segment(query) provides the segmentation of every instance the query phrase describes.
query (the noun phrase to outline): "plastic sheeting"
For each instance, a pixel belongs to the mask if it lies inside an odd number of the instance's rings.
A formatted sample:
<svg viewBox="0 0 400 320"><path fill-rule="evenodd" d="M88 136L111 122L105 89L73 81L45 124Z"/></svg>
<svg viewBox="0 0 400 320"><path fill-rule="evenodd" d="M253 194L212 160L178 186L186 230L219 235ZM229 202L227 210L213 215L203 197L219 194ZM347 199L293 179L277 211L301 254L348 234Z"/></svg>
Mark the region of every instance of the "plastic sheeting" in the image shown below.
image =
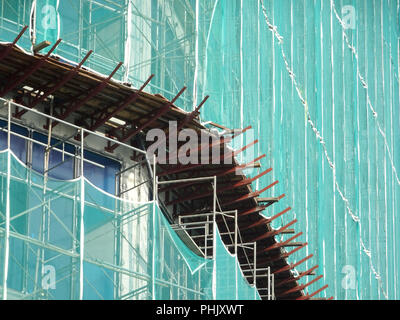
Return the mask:
<svg viewBox="0 0 400 320"><path fill-rule="evenodd" d="M22 164L13 153L6 150L0 153L0 200L0 255L1 297L9 299L159 299L165 300L192 299L259 299L256 288L250 286L240 273L235 273L238 267L237 261L225 248L217 231L214 259L206 259L193 253L174 232L156 203L134 203L117 198L99 189L84 178L65 181L47 178Z"/></svg>

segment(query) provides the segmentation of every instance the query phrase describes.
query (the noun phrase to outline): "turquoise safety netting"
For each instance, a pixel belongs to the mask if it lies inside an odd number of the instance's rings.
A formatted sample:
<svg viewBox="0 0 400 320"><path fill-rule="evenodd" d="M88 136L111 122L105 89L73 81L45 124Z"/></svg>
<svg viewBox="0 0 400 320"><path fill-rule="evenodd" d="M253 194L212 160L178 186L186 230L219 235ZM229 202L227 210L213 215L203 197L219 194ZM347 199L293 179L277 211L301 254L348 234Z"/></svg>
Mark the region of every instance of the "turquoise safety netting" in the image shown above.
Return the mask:
<svg viewBox="0 0 400 320"><path fill-rule="evenodd" d="M321 295L341 299L399 299L400 260L399 239L400 235L399 212L400 185L399 114L399 0L301 0L252 1L238 0L155 0L149 1L67 0L60 1L37 1L37 11L50 4L58 10L48 9L41 13L48 17L43 26L38 19L35 28L38 39L47 32L51 36L49 25L59 25L59 36L64 40L57 53L70 61L79 62L90 48L96 51L86 66L108 75L119 61L125 62L115 77L139 87L152 72L156 75L148 89L170 98L184 85L188 87L183 98L176 105L190 111L207 93L211 97L202 109L201 120L215 122L234 128L253 127L253 137L260 139L252 153L240 155L242 161L250 161L265 152L267 157L262 160L263 168L273 167L272 172L253 183L254 188L260 189L278 179L280 183L262 196L276 196L286 193L286 198L273 206L264 214L271 216L290 205L294 210L273 222L276 228L298 217L296 228L305 233L298 241L308 242L308 247L291 256L289 262L298 261L313 252L314 258L299 266L299 271L305 271L317 263L329 288ZM5 0L0 3L0 40L11 42L25 24L29 25L32 0ZM18 44L29 51L30 37L26 33ZM248 144L247 135L236 142L240 145ZM310 292L321 288L318 282L309 287Z"/></svg>
<svg viewBox="0 0 400 320"><path fill-rule="evenodd" d="M99 189L85 179L63 181L47 178L24 165L8 150L0 152L0 200L0 255L1 296L8 299L102 299L154 299L161 300L259 299L256 288L250 286L240 272L236 258L226 250L217 230L216 249L213 259L206 259L193 253L173 230L162 212L154 202L144 203L135 203L117 198Z"/></svg>
<svg viewBox="0 0 400 320"><path fill-rule="evenodd" d="M216 277L215 282L215 293L217 299L244 300L261 300L256 287L250 286L245 279L236 257L229 252L224 245L218 230L217 232L217 236L215 240L216 253L215 266ZM253 271L250 275L254 275Z"/></svg>

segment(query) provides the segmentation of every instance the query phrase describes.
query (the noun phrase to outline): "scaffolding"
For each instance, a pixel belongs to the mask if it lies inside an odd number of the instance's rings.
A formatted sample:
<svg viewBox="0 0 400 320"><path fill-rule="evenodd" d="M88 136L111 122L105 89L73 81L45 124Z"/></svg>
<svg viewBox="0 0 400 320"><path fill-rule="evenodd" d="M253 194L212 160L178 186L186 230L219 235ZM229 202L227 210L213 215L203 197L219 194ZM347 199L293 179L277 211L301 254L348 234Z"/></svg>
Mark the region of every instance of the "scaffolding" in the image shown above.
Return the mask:
<svg viewBox="0 0 400 320"><path fill-rule="evenodd" d="M179 217L178 224L172 226L159 208L157 192L159 185L185 182L195 180L158 181L156 173L156 161L143 160L118 172L117 177L145 161L152 162L152 178L145 183L155 191L151 202L135 203L104 192L85 178L84 166L85 158L85 140L90 134L107 141L109 138L73 125L38 111L15 103L9 100L0 99L7 111L7 125L1 129L7 134L7 148L0 153L1 189L0 229L1 233L1 267L2 281L1 290L3 299L222 299L226 298L245 299L260 299L255 285L259 270L255 270L256 263L253 259L248 266L252 268L253 286L248 285L236 259L237 247L247 245L240 242L240 234L237 225L237 212L221 212L217 210L217 197L214 191L214 213L204 215ZM19 134L12 129L12 114L18 108L44 118L50 121L48 141L44 149L44 174L40 174L19 160L12 150L12 136L34 143L39 142ZM58 180L48 176L52 169L72 159L79 163L78 177L72 180ZM218 217L232 219L236 228L228 234L235 248L232 255L224 245L216 223ZM188 232L196 225L204 229L205 246L196 254L185 244L192 239ZM53 120L72 129L74 134L51 144L51 124ZM140 230L134 230L134 220L147 217L147 231L140 245L148 246L144 249L130 240ZM63 153L61 162L52 167L48 167L49 159L53 152ZM66 153L62 146L67 143L76 144L77 150L75 154ZM144 151L122 143L122 147L147 155ZM133 189L121 191L116 187L116 194L120 195ZM273 297L273 289L269 286L268 297ZM215 183L216 177L207 177L206 179ZM235 276L227 275L227 270L233 270ZM184 222L190 218L193 222Z"/></svg>
<svg viewBox="0 0 400 320"><path fill-rule="evenodd" d="M237 170L255 171L251 165L264 158L248 159L250 153L244 152L259 141L253 141L245 146L245 123L250 122L259 136L268 137L258 149L270 150L269 141L270 126L265 126L261 114L262 106L276 105L264 97L274 96L263 89L272 87L264 68L265 53L269 58L268 29L263 30L263 2L224 1L212 0L206 1L166 0L139 2L132 1L86 0L57 2L53 17L59 30L43 26L40 14L43 2L25 0L23 14L17 13L15 19L9 15L9 1L2 2L0 38L13 44L1 44L4 49L0 54L4 65L9 64L12 68L2 73L3 79L10 79L0 93L3 97L15 95L21 104L33 108L53 93L58 100L56 120L48 119L45 130L59 128L60 119L74 121L83 126L85 131L76 128L65 138L65 142L76 136L94 136L89 132L99 130L108 135L106 152L111 152L121 145L115 141L135 143L134 138L154 127L164 130L166 121L178 118L180 129L193 126L200 131L215 123L202 123L198 110L210 94L209 107L201 116L222 123L232 128L242 128L231 132L227 127L218 125L222 129L232 133L232 139L241 135L233 156L240 155L240 164L234 160L234 167L228 169L207 167L222 177L222 186L217 192L226 191L230 196L221 195L213 205L222 242L228 247L230 253L237 251L241 267L253 269L243 276L253 285L258 284L265 298L276 294L267 293L271 286L256 276L257 271L271 266L271 274L276 275L277 298L311 298L322 290L305 295L297 280L308 273L294 274L291 269L298 265L285 260L291 255L296 261L298 249L304 248L309 243L293 242L302 232L284 241L283 234L294 233L286 228L298 220L287 222L283 216L290 208L270 217L260 212L285 196L260 198L261 194L277 184L277 180L263 188L258 188L272 168L248 179L243 173L237 182L229 174ZM197 189L204 191L192 196L189 192L183 196L171 189L172 199L158 204L183 207L190 215L193 208L185 202L210 196L210 182L215 193L216 181L209 180ZM192 245L192 249L207 258L211 257L209 244L219 240L210 230L215 228L206 222L201 235L192 230L176 229L179 234L193 233L194 239L203 239L203 245ZM146 177L138 183L124 186L118 183L118 179L138 167L128 166L115 175L115 195L125 197L150 184L150 178ZM190 176L191 166L178 166L160 171L167 181ZM63 142L44 154L50 154L62 145L64 161L72 157L76 163L74 177L80 177L80 155L66 151ZM234 231L232 219L220 213L236 207L241 232ZM146 292L144 282L134 297L153 295L153 291ZM172 105L179 98L186 113ZM15 46L17 40L20 47L35 54L23 54ZM21 108L13 115L17 118L29 111ZM24 25L29 25L30 34L20 31ZM288 253L282 249L290 246L298 247ZM167 216L169 223L176 223L175 216ZM53 76L62 70L68 70L64 76ZM207 96L196 108L199 96ZM142 90L148 85L148 91L158 94L150 95ZM49 174L60 166L46 168ZM280 224L285 226L275 230L271 225ZM151 177L151 167L146 159L148 172ZM43 148L53 148L44 142ZM252 117L256 110L260 117ZM52 0L47 0L46 5L52 5ZM177 183L177 189L186 183ZM308 263L308 257L299 261ZM289 177L291 172L285 171L285 176ZM274 238L280 234L280 242ZM153 182L153 191L158 186ZM230 240L236 235L237 241ZM79 144L75 150L79 153Z"/></svg>

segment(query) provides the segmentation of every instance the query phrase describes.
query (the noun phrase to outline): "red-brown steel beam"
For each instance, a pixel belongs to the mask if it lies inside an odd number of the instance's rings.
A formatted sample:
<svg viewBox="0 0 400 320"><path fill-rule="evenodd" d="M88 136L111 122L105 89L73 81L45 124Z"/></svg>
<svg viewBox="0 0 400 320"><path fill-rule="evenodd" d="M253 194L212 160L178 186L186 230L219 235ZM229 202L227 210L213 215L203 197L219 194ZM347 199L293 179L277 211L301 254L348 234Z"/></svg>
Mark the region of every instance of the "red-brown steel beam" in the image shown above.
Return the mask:
<svg viewBox="0 0 400 320"><path fill-rule="evenodd" d="M198 147L197 152L199 153L204 149L207 147L212 148L222 144L230 142L235 138L242 134L251 128L251 126L248 126L240 132L231 137L227 138L221 137L217 142L213 142L208 144L202 144ZM198 164L184 165L179 165L172 169L160 172L158 175L160 176L183 172L198 167L206 165L208 165L204 163L203 163ZM164 160L164 161L168 160L165 158L161 158L163 159L159 159L159 162ZM221 160L225 157L221 155L220 160ZM170 160L176 158L169 157Z"/></svg>
<svg viewBox="0 0 400 320"><path fill-rule="evenodd" d="M199 113L200 108L204 105L207 100L208 100L209 96L207 95L194 110L186 115L184 119L180 122L176 129L173 130L171 134L173 137L173 135L177 136L177 133L182 130L182 128L193 120ZM154 149L158 148L161 145L169 140L170 134L167 134L164 137L158 141L154 144ZM159 159L159 161L164 161L167 159ZM166 134L168 130L165 130ZM168 128L163 128L166 129Z"/></svg>
<svg viewBox="0 0 400 320"><path fill-rule="evenodd" d="M112 77L118 70L121 67L122 63L121 61L114 69L108 77L103 79L98 85L91 89L87 95L84 98L74 102L69 106L65 112L58 116L59 119L63 120L67 118L70 114L76 111L84 104L93 97L103 90L108 84ZM60 122L54 121L52 125L54 127Z"/></svg>
<svg viewBox="0 0 400 320"><path fill-rule="evenodd" d="M272 250L277 249L284 246L285 245L289 243L293 240L299 237L303 234L303 232L299 232L299 233L293 236L285 241L281 242L278 242L266 248L262 249L259 253L262 253L267 252Z"/></svg>
<svg viewBox="0 0 400 320"><path fill-rule="evenodd" d="M295 219L293 220L287 224L276 230L269 231L262 235L257 237L249 242L258 241L272 237L279 234L297 222L297 219Z"/></svg>
<svg viewBox="0 0 400 320"><path fill-rule="evenodd" d="M246 164L236 166L232 168L224 169L219 169L220 170L216 174L212 174L212 176L218 176L216 177L224 176L241 169L246 167L252 164L253 163L258 161L264 157L265 157L265 153L264 155L260 156L257 158ZM177 189L187 187L196 184L202 183L202 182L187 182L188 183L183 183L170 186L167 186L159 189L159 192L162 192L167 191L171 189ZM214 169L209 169L212 170L218 170L218 167ZM207 182L203 182L204 183L210 183L206 181Z"/></svg>
<svg viewBox="0 0 400 320"><path fill-rule="evenodd" d="M232 200L228 200L227 202L224 202L220 205L223 206L227 206L239 202L251 199L257 197L261 194L275 185L280 181L277 180L268 186L259 191L253 192L239 197Z"/></svg>
<svg viewBox="0 0 400 320"><path fill-rule="evenodd" d="M257 259L257 264L262 264L269 263L287 258L291 255L308 245L308 243L307 242L289 252L285 253L284 254L280 253L277 255L270 257L272 256L269 256L265 259L260 259L262 258Z"/></svg>
<svg viewBox="0 0 400 320"><path fill-rule="evenodd" d="M175 133L177 134L182 128L193 120L199 113L200 108L204 105L207 100L208 100L209 96L207 95L194 110L187 115L185 117L179 124L175 130L174 131L174 135ZM166 135L165 140L164 138L159 141L161 142L157 142L157 146L161 144L165 141L168 141L169 137L169 135Z"/></svg>
<svg viewBox="0 0 400 320"><path fill-rule="evenodd" d="M264 210L273 204L275 202L273 202L268 203L268 204L255 207L252 208L238 213L239 216L245 216L254 212L259 212ZM283 194L278 197L278 201L285 197L285 194Z"/></svg>
<svg viewBox="0 0 400 320"><path fill-rule="evenodd" d="M8 55L14 47L17 42L22 36L25 32L27 30L28 26L24 26L24 27L17 36L12 43L6 45L6 46L0 54L0 61L4 59L4 58L8 56Z"/></svg>
<svg viewBox="0 0 400 320"><path fill-rule="evenodd" d="M270 218L262 218L260 215L261 220L254 222L246 226L242 226L241 229L242 231L246 230L260 226L265 226L275 219L291 210L291 207L288 207L279 213L274 216Z"/></svg>
<svg viewBox="0 0 400 320"><path fill-rule="evenodd" d="M166 103L155 112L152 112L153 116L149 119L144 124L138 125L138 127L132 129L121 138L119 140L120 142L124 142L134 136L142 130L146 128L163 115L170 110L170 108L173 104L186 89L186 87L183 87L175 97L170 101ZM112 152L120 145L117 143L114 144L109 146L104 149L109 152Z"/></svg>
<svg viewBox="0 0 400 320"><path fill-rule="evenodd" d="M3 96L12 90L26 79L42 66L42 65L56 48L61 41L61 39L59 39L53 46L46 55L42 56L39 60L34 63L24 71L21 75L15 74L12 77L9 81L10 81L8 85L0 92L0 96Z"/></svg>
<svg viewBox="0 0 400 320"><path fill-rule="evenodd" d="M274 274L276 274L290 270L295 268L299 265L303 263L313 257L313 254L311 254L309 255L297 262L293 264L290 264L277 270L273 271Z"/></svg>
<svg viewBox="0 0 400 320"><path fill-rule="evenodd" d="M260 212L266 209L269 205L264 205L260 206L256 206L250 209L246 209L242 211L239 211L238 214L239 217L247 216L247 215L255 213Z"/></svg>
<svg viewBox="0 0 400 320"><path fill-rule="evenodd" d="M267 223L270 223L277 218L282 215L291 210L291 207L289 207L279 213L271 217L267 218L265 219L267 219ZM279 197L283 198L284 194Z"/></svg>
<svg viewBox="0 0 400 320"><path fill-rule="evenodd" d="M184 172L204 166L209 165L211 164L204 163L200 163L198 164L192 164L184 165L182 164L174 166L174 168L169 169L165 169L157 174L159 177L167 175L175 174ZM218 143L213 143L209 144L209 148L215 147L215 146L223 143L225 142L216 142ZM225 155L221 155L219 160L222 161L228 156ZM201 146L198 150L199 151L205 148L205 146ZM219 168L214 168L216 169L209 169L212 170L216 170ZM221 171L224 169L220 169ZM218 166L218 164L215 165ZM244 150L240 151L241 152Z"/></svg>
<svg viewBox="0 0 400 320"><path fill-rule="evenodd" d="M269 204L254 207L243 211L239 211L238 214L238 216L245 216L251 214L255 212L259 212L264 210L273 204L274 203L267 203ZM285 197L285 194L283 194L278 197L278 201Z"/></svg>
<svg viewBox="0 0 400 320"><path fill-rule="evenodd" d="M301 285L295 287L285 291L279 294L280 298L281 297L298 291L305 290L303 289L311 285L322 278L323 278L323 275L319 275L321 276L318 276L314 279L305 284Z"/></svg>
<svg viewBox="0 0 400 320"><path fill-rule="evenodd" d="M28 106L30 108L34 108L37 104L41 102L47 97L60 88L70 80L77 74L81 67L87 59L88 59L92 52L92 50L90 50L77 66L76 65L73 69L69 70L65 76L63 76L56 80L56 84L53 86L44 91L45 92L41 95L36 97ZM14 114L14 117L19 118L28 111L26 110L22 110Z"/></svg>
<svg viewBox="0 0 400 320"><path fill-rule="evenodd" d="M291 282L297 281L306 276L310 274L320 266L317 265L304 272L302 272L296 277L295 277L288 279L283 280L279 282L275 283L275 288L278 288L282 286Z"/></svg>
<svg viewBox="0 0 400 320"><path fill-rule="evenodd" d="M326 289L328 286L329 285L324 285L323 287L316 291L311 294L308 294L304 296L302 296L296 299L297 300L305 300L309 299L319 293ZM330 299L333 297L329 298Z"/></svg>
<svg viewBox="0 0 400 320"><path fill-rule="evenodd" d="M153 73L139 89L138 91L134 92L128 96L128 98L121 102L112 112L98 118L94 124L89 128L90 131L94 131L104 124L117 114L119 112L120 112L130 104L133 103L139 98L140 94L148 84L154 76L154 74ZM85 132L85 136L89 135ZM109 108L108 106L106 109Z"/></svg>
<svg viewBox="0 0 400 320"><path fill-rule="evenodd" d="M247 127L231 137L225 138L226 137L219 138L216 142L214 141L210 144L200 144L200 145L197 150L197 152L199 155L203 149L207 148L211 148L218 146L222 144L231 142L233 139L245 132L251 128L251 126ZM168 158L158 158L157 161L158 163L164 162L168 159L171 163L171 160L175 160L178 158L178 154L172 155L174 156L169 155ZM202 166L203 165L207 165L207 163L201 163L199 164L192 164L191 166L183 165L184 170L180 170L185 171L194 167ZM236 154L242 152L252 145L258 142L258 140L254 141L248 145L237 151L236 150ZM220 156L219 161L219 162L224 161L227 159L230 154L226 155L224 155ZM235 151L232 155L233 158L235 155ZM174 173L181 172L177 171L178 167ZM160 174L163 175L163 173ZM171 173L166 173L169 174Z"/></svg>
<svg viewBox="0 0 400 320"><path fill-rule="evenodd" d="M286 253L282 254L282 257L287 258L291 255L300 250L309 244L307 243L309 242L306 242L304 243L300 246Z"/></svg>
<svg viewBox="0 0 400 320"><path fill-rule="evenodd" d="M231 190L237 188L250 184L254 181L258 179L273 170L270 168L256 176L252 178L246 179L222 188L217 188L217 194ZM190 193L190 195L182 195L180 198L166 203L166 205L171 205L186 201L194 200L199 199L210 196L212 196L214 192L210 191L211 192L207 192L199 194L193 194L193 192Z"/></svg>

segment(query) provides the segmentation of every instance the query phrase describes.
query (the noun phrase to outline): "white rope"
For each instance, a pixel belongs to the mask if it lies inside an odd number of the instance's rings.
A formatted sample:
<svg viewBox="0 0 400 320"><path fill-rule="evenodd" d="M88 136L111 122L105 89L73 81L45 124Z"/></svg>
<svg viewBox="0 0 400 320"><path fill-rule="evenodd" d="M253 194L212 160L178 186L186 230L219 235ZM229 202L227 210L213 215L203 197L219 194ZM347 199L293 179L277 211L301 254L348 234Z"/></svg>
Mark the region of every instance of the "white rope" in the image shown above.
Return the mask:
<svg viewBox="0 0 400 320"><path fill-rule="evenodd" d="M398 176L397 171L394 164L393 157L388 144L387 140L386 135L380 124L378 120L378 115L371 102L368 91L368 85L366 81L362 75L361 76L359 65L358 56L357 52L355 48L350 42L349 38L345 31L345 25L344 23L338 14L333 0L331 0L331 6L336 17L338 21L342 28L343 37L348 47L354 55L356 63L357 71L357 76L366 92L367 105L371 111L376 124L379 131L384 140L385 147L387 151L391 164L392 170L398 184L400 185L400 180Z"/></svg>
<svg viewBox="0 0 400 320"><path fill-rule="evenodd" d="M346 44L353 54L356 62L357 76L366 92L367 105L371 111L376 124L379 131L384 140L385 147L387 151L391 164L392 170L396 179L398 184L400 184L400 181L393 161L393 157L390 151L385 132L381 127L378 119L378 115L371 102L368 91L368 85L366 81L360 72L358 56L356 49L350 42L349 38L345 31L345 26L336 9L335 5L334 0L331 0L331 7L338 21L342 28L342 33ZM384 290L381 276L375 269L372 262L371 251L366 248L360 234L360 241L362 248L363 252L367 255L370 261L370 266L375 276L379 283L382 292L386 299L388 299L387 292ZM361 223L360 225L360 231L361 229Z"/></svg>
<svg viewBox="0 0 400 320"><path fill-rule="evenodd" d="M344 195L337 181L336 174L336 168L328 153L325 141L312 120L309 111L307 100L304 98L296 79L296 76L286 57L283 46L283 38L279 33L276 26L271 23L268 17L266 9L263 0L260 0L265 20L269 29L277 39L281 50L282 57L284 61L286 69L294 85L299 98L305 109L307 120L316 137L319 141L323 149L327 161L333 173L333 177L336 188L340 196L345 203L346 209L352 220L358 224L360 229L360 233L361 235L361 224L360 219L356 214L355 215L350 207L349 201ZM382 291L386 299L388 298L382 284L381 277L374 267L372 262L371 251L367 249L360 235L360 242L363 252L369 257L371 269L379 283ZM363 79L358 71L360 82L367 87L365 80ZM376 118L376 113L371 104L367 95L370 107L373 112L374 117ZM350 45L350 48L357 58L357 53L354 47ZM343 26L343 22L341 22L342 28ZM378 124L378 128L380 128L379 123ZM358 64L356 69L358 70Z"/></svg>

